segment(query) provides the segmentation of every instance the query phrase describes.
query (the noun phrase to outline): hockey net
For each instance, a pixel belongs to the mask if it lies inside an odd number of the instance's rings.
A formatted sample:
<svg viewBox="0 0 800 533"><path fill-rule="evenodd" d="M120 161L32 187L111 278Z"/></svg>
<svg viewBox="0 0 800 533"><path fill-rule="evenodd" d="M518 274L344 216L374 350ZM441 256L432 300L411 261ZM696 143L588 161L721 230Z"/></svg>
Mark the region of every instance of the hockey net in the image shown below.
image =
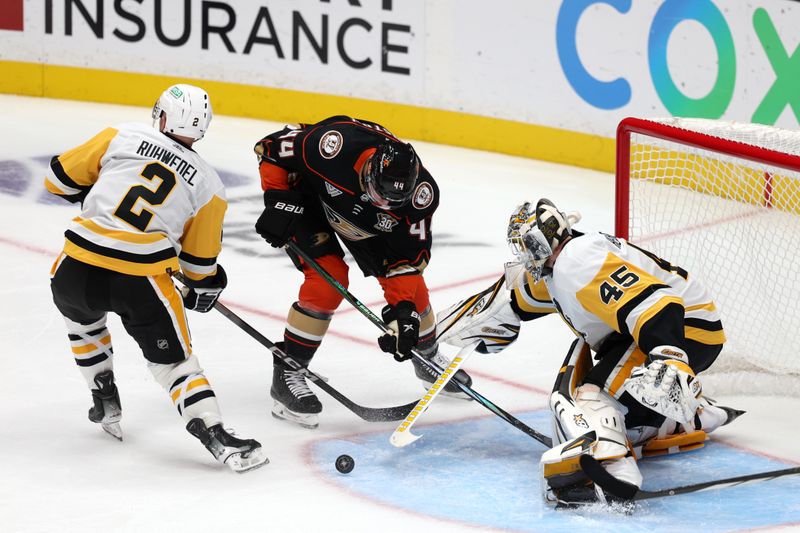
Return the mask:
<svg viewBox="0 0 800 533"><path fill-rule="evenodd" d="M797 341L800 336L800 178L800 133L761 125L681 118L641 120L632 118L621 121L617 134L616 234L644 247L701 279L713 295L719 309L728 341L713 367L703 374L703 382L708 393L793 394L800 391L800 364Z"/></svg>

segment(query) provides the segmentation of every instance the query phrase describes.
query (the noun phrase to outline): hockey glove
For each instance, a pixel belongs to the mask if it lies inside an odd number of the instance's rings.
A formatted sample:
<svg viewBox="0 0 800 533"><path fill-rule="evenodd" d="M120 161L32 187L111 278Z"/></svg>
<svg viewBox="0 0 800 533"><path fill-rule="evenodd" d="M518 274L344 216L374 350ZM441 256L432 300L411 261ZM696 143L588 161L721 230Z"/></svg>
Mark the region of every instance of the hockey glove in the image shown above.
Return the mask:
<svg viewBox="0 0 800 533"><path fill-rule="evenodd" d="M218 264L216 274L212 277L193 283L189 280L187 280L188 285L180 289L182 294L184 307L188 309L203 313L210 311L214 306L220 294L227 285L227 276L222 266Z"/></svg>
<svg viewBox="0 0 800 533"><path fill-rule="evenodd" d="M282 247L294 234L296 226L304 211L302 204L302 195L299 191L291 190L266 190L264 196L265 208L255 224L256 231L272 246L276 248Z"/></svg>
<svg viewBox="0 0 800 533"><path fill-rule="evenodd" d="M383 321L387 324L391 331L379 337L378 344L383 351L394 355L395 360L404 361L411 358L411 350L416 347L419 337L420 317L416 310L414 303L409 301L400 301L395 306L387 305L382 310Z"/></svg>
<svg viewBox="0 0 800 533"><path fill-rule="evenodd" d="M634 368L630 376L623 385L624 389L640 403L654 411L682 424L692 423L699 406L702 387L694 372L688 364L688 357L682 349L671 346L658 346L651 351L648 357L650 364Z"/></svg>

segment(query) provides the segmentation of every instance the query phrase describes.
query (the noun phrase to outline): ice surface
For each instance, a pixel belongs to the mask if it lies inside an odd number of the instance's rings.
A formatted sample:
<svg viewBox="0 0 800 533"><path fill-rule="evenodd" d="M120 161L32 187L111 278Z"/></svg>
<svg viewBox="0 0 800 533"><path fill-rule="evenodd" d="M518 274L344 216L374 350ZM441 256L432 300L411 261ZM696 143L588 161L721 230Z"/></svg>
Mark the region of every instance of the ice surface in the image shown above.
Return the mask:
<svg viewBox="0 0 800 533"><path fill-rule="evenodd" d="M118 122L149 120L149 109L5 96L0 96L0 280L0 424L4 447L0 460L0 530L9 532L164 531L269 531L282 532L518 531L677 530L738 531L772 526L784 531L800 523L800 483L788 479L646 503L636 516L625 518L600 512L557 513L541 505L537 462L542 446L471 402L438 397L414 431L425 436L407 449L394 449L387 441L396 423L366 423L319 391L324 408L318 430L305 430L269 416L270 355L219 313L189 315L195 350L216 391L229 426L262 442L271 464L242 476L221 467L186 431L165 394L153 380L138 349L115 318L109 319L123 410L124 442L116 442L85 418L91 398L70 354L63 321L53 306L48 285L48 272L63 243L63 229L78 210L45 195L41 180L49 157ZM508 255L504 242L507 216L521 201L549 197L564 209L582 211L581 229L613 231L613 178L609 174L419 142L416 148L441 187L441 206L434 222L434 256L426 275L434 307L441 308L490 284L499 274ZM285 255L266 246L251 229L262 206L252 145L281 124L217 116L197 151L224 174L230 200L222 260L231 281L222 301L273 340L281 339L283 320L301 281ZM749 411L697 453L643 463L647 488L777 468L800 461L797 423L798 399L723 397L717 400ZM472 357L467 365L478 391L542 432L550 432L543 407L572 335L555 316L524 326L519 342L500 355ZM311 369L329 377L332 385L364 406L389 406L413 401L423 392L409 364L398 364L375 348L376 328L344 303ZM351 267L351 292L378 312L381 294L374 280L363 278ZM348 477L335 472L334 458L342 452L354 456L356 468ZM324 117L297 117L308 122Z"/></svg>

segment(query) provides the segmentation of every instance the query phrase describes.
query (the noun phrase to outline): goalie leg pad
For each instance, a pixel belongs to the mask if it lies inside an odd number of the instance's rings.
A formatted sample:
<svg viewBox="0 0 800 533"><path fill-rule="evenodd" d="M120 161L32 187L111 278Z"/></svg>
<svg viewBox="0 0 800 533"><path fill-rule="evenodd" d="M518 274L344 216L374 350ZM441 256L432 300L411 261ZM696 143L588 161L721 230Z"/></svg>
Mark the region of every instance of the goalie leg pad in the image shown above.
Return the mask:
<svg viewBox="0 0 800 533"><path fill-rule="evenodd" d="M640 457L647 457L679 453L695 450L704 446L707 435L704 431L700 430L687 433L682 433L662 438L655 438L648 441L641 448Z"/></svg>
<svg viewBox="0 0 800 533"><path fill-rule="evenodd" d="M581 455L589 455L606 464L622 479L640 486L642 478L635 460L630 455L624 421L625 408L600 388L594 385L587 384L577 388L575 401L556 391L551 396L551 409L554 413L556 441L561 443L542 454L543 474L548 486L554 489L560 489L585 482L585 478L580 470L579 461Z"/></svg>

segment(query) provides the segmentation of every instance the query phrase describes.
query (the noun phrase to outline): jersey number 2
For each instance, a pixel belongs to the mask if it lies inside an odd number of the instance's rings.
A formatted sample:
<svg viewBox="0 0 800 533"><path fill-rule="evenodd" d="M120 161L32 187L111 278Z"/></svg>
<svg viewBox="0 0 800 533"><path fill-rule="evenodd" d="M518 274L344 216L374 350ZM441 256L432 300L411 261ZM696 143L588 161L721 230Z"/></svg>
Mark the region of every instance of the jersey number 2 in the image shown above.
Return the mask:
<svg viewBox="0 0 800 533"><path fill-rule="evenodd" d="M140 199L152 206L160 205L164 202L176 183L175 173L158 163L154 162L146 165L139 175L151 181L155 178L159 178L161 182L156 189L152 190L142 185L137 185L130 188L113 214L141 231L145 231L153 216L152 212L142 207L138 213L132 212L136 202Z"/></svg>

